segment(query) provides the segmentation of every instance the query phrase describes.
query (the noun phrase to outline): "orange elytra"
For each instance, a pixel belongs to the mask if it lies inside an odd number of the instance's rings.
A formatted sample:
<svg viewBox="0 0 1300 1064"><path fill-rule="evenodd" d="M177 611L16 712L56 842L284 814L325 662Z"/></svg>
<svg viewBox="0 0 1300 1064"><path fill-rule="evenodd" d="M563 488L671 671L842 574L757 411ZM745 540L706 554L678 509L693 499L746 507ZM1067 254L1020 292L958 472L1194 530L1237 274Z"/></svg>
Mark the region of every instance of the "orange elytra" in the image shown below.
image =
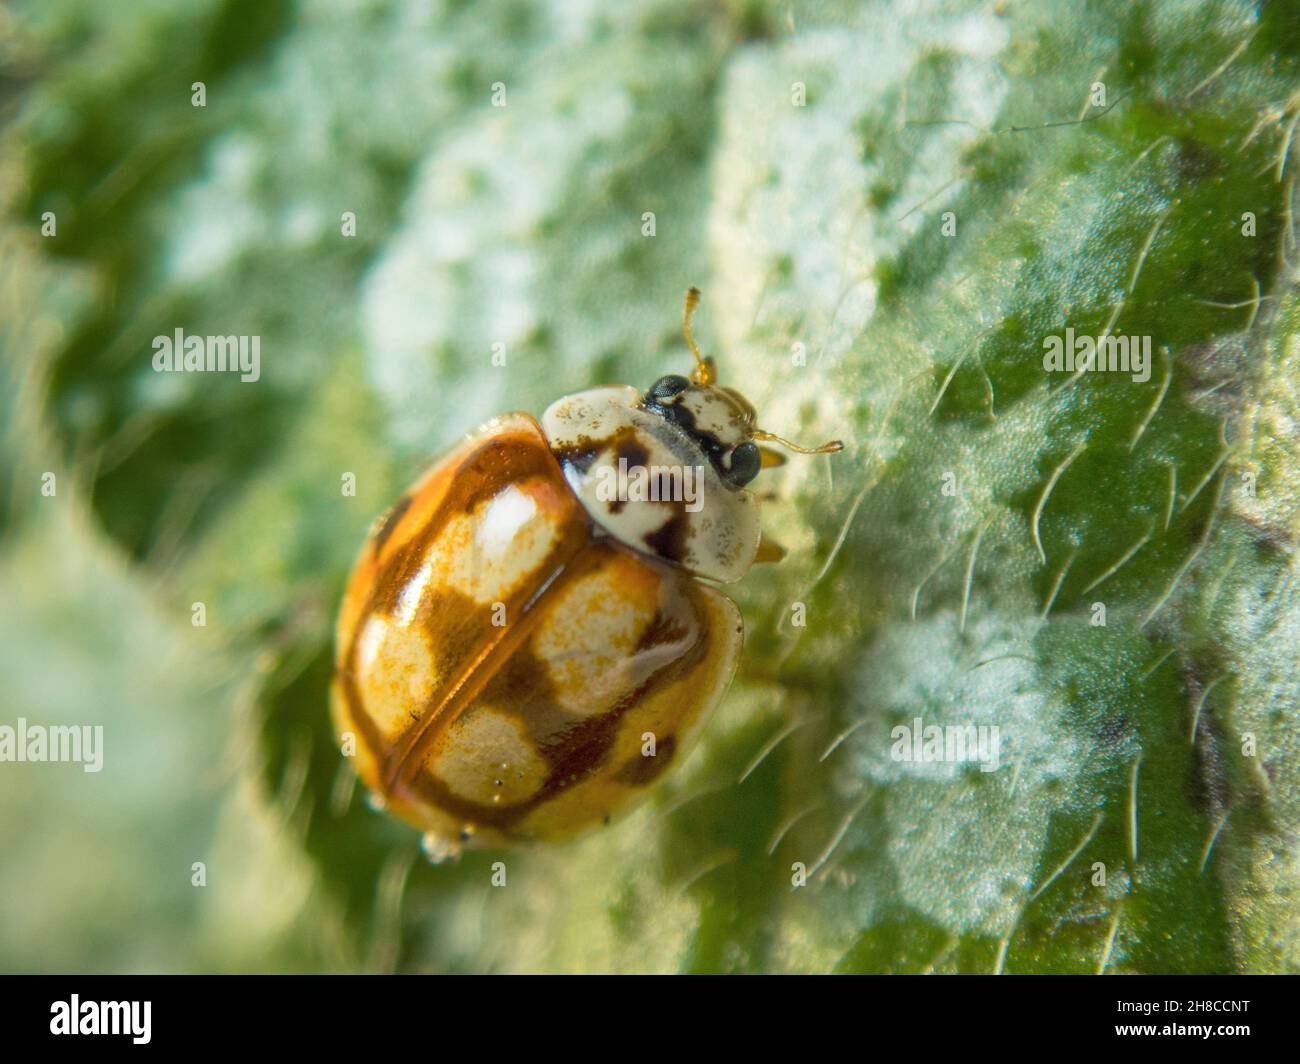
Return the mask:
<svg viewBox="0 0 1300 1064"><path fill-rule="evenodd" d="M841 450L838 441L807 451L756 427L754 408L736 391L718 384L714 363L701 355L689 329L699 290L691 288L682 324L696 363L690 377L667 375L642 394L628 386L602 386L559 399L537 420L522 412L499 417L482 427L429 469L372 528L350 577L338 617L332 711L336 731L378 804L425 832L425 851L436 860L464 849L563 838L624 812L686 751L733 677L742 646L743 621L735 604L715 585L740 579L755 561L779 557L780 549L761 541L757 500L744 486L779 457L759 442L774 442L805 454Z"/></svg>

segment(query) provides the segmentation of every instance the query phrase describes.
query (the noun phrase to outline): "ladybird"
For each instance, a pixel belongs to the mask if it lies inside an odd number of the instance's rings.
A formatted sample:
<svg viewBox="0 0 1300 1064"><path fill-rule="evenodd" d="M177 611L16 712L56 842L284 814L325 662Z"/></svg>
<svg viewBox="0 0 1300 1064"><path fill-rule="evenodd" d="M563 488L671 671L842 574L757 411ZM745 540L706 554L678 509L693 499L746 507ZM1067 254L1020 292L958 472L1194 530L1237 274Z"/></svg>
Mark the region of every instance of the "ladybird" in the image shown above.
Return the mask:
<svg viewBox="0 0 1300 1064"><path fill-rule="evenodd" d="M839 441L808 450L757 428L754 408L736 390L718 384L714 361L701 355L690 328L700 292L690 288L683 314L683 332L696 361L689 376L665 375L642 394L630 386L601 386L558 399L540 417L515 412L490 421L427 471L372 528L349 579L338 616L331 707L335 730L376 804L422 830L431 859L453 857L463 849L563 838L622 814L686 751L733 678L741 650L744 626L737 606L716 585L739 580L755 561L778 560L785 552L761 536L757 498L745 488L761 469L784 460L768 443L806 454L839 451Z"/></svg>

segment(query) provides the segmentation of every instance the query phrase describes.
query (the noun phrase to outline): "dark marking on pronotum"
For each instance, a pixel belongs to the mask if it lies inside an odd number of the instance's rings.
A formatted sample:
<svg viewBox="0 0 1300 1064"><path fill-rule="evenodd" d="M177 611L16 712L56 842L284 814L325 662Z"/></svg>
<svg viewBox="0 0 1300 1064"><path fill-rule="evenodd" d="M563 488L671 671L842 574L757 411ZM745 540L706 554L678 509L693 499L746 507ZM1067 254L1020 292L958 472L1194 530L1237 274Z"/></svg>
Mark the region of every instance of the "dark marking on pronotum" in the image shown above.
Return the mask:
<svg viewBox="0 0 1300 1064"><path fill-rule="evenodd" d="M632 434L628 434L619 439L615 446L615 460L625 461L628 467L646 467L650 460L649 453L639 438Z"/></svg>
<svg viewBox="0 0 1300 1064"><path fill-rule="evenodd" d="M675 561L684 560L687 552L686 545L690 530L689 517L683 506L678 506L670 517L657 529L644 535L643 539L648 549L656 555Z"/></svg>
<svg viewBox="0 0 1300 1064"><path fill-rule="evenodd" d="M748 443L741 443L735 448L729 448L722 443L715 434L700 428L692 411L675 401L662 402L652 389L641 402L641 409L659 416L679 429L702 451L727 486L734 489L742 488L758 471L758 451L751 442L748 447L753 448L754 454L744 454L744 468L732 470L737 454Z"/></svg>
<svg viewBox="0 0 1300 1064"><path fill-rule="evenodd" d="M627 441L635 439L636 428L625 426L606 437L598 438L587 436L581 436L570 446L553 448L553 454L561 466L570 466L578 472L584 474L588 473L596 460L602 452L612 447L617 451Z"/></svg>
<svg viewBox="0 0 1300 1064"><path fill-rule="evenodd" d="M579 472L584 474L588 472L604 445L598 441L589 441L584 439L580 443L568 448L556 448L554 452L555 456L563 466L571 466Z"/></svg>

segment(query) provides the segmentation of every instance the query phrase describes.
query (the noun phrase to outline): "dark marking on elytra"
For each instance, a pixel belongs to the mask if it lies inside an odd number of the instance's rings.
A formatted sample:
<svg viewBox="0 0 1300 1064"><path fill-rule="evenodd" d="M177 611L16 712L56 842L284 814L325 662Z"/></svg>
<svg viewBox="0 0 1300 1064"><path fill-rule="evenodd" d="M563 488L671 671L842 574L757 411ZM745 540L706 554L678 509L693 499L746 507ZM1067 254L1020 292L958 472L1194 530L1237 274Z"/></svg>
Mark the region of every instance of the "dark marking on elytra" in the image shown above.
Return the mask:
<svg viewBox="0 0 1300 1064"><path fill-rule="evenodd" d="M660 608L639 639L632 661L648 661L647 652L676 643L680 649L665 662L631 679L606 710L579 719L559 704L546 663L537 657L529 641L517 649L485 686L480 701L513 716L548 764L547 778L535 794L511 805L481 805L453 794L444 782L423 771L406 781L408 789L424 800L456 816L509 832L537 807L604 770L624 717L650 694L680 683L707 659L711 637L706 620L707 614L684 575L664 570ZM593 544L585 556L607 556L609 552L627 552L627 547Z"/></svg>
<svg viewBox="0 0 1300 1064"><path fill-rule="evenodd" d="M632 787L644 787L656 779L670 766L677 747L676 736L668 735L657 742L655 756L639 755L631 759L618 769L614 778L620 782Z"/></svg>
<svg viewBox="0 0 1300 1064"><path fill-rule="evenodd" d="M641 558L640 563L662 569L660 609L641 637L633 661L648 661L643 652L675 642L681 648L655 667L633 675L609 708L577 723L558 703L546 664L536 657L529 638L494 665L486 686L465 712L484 702L517 717L550 766L547 780L535 795L511 806L485 805L459 797L422 767L432 749L418 741L442 711L448 690L466 678L465 666L476 658L494 629L488 624L489 608L445 587L422 603L415 620L428 636L433 659L451 669L447 679L413 715L410 729L394 741L381 735L359 692L356 669L357 640L365 618L374 613L391 613L403 588L416 576L433 543L452 516L473 511L508 484L540 475L566 488L557 460L540 436L516 431L481 441L454 466L442 472L447 492L424 525L376 571L355 629L341 651L334 676L360 740L382 764L382 783L390 797L416 798L463 822L492 826L509 833L533 809L604 768L624 716L650 694L679 684L707 659L711 638L705 609L688 576ZM583 572L597 568L610 552L636 554L598 535L575 500L574 515L552 554L538 569L538 582L550 596ZM531 605L544 611L538 585L512 591L509 615L516 618ZM403 495L375 535L380 547L415 500ZM660 772L668 764L662 747L658 760ZM400 764L392 761L404 749Z"/></svg>
<svg viewBox="0 0 1300 1064"><path fill-rule="evenodd" d="M508 484L540 476L563 484L562 474L539 429L532 433L513 431L481 439L454 465L438 474L448 483L445 495L423 526L387 558L374 576L355 626L336 663L335 680L361 740L383 766L384 779L401 767L393 762L394 753L403 747L405 736L392 743L381 734L366 710L358 688L356 662L358 637L368 616L391 613L401 592L417 574L431 546L453 516L473 511ZM436 630L442 640L431 648L438 661L456 667L471 659L485 632L497 632L486 619L489 608L445 592L436 604L426 603L425 610L449 611L457 623L424 624L431 637ZM412 730L424 730L439 707L440 691L413 716ZM553 571L563 551L573 549L572 536L562 535L554 553L538 568L542 575ZM574 531L581 529L585 518L575 500L572 517ZM522 589L512 596L522 606L532 589Z"/></svg>

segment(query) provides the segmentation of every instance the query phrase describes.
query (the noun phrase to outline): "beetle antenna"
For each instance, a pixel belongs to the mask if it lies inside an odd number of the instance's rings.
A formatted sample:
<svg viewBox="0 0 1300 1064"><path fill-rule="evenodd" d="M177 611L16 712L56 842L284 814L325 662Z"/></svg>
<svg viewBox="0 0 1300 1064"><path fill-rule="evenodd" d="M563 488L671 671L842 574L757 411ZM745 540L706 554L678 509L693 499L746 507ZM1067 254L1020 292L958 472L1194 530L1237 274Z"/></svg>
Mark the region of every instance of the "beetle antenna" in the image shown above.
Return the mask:
<svg viewBox="0 0 1300 1064"><path fill-rule="evenodd" d="M833 440L814 448L805 448L772 433L756 429L751 432L754 439L761 440L778 444L796 453L805 454L813 454L832 453L842 451L844 446L841 440Z"/></svg>
<svg viewBox="0 0 1300 1064"><path fill-rule="evenodd" d="M694 356L696 364L691 374L692 382L702 386L712 385L716 379L716 370L711 359L706 359L701 353L691 331L691 318L699 303L701 295L700 290L693 284L686 293L683 315L683 330L686 341Z"/></svg>

